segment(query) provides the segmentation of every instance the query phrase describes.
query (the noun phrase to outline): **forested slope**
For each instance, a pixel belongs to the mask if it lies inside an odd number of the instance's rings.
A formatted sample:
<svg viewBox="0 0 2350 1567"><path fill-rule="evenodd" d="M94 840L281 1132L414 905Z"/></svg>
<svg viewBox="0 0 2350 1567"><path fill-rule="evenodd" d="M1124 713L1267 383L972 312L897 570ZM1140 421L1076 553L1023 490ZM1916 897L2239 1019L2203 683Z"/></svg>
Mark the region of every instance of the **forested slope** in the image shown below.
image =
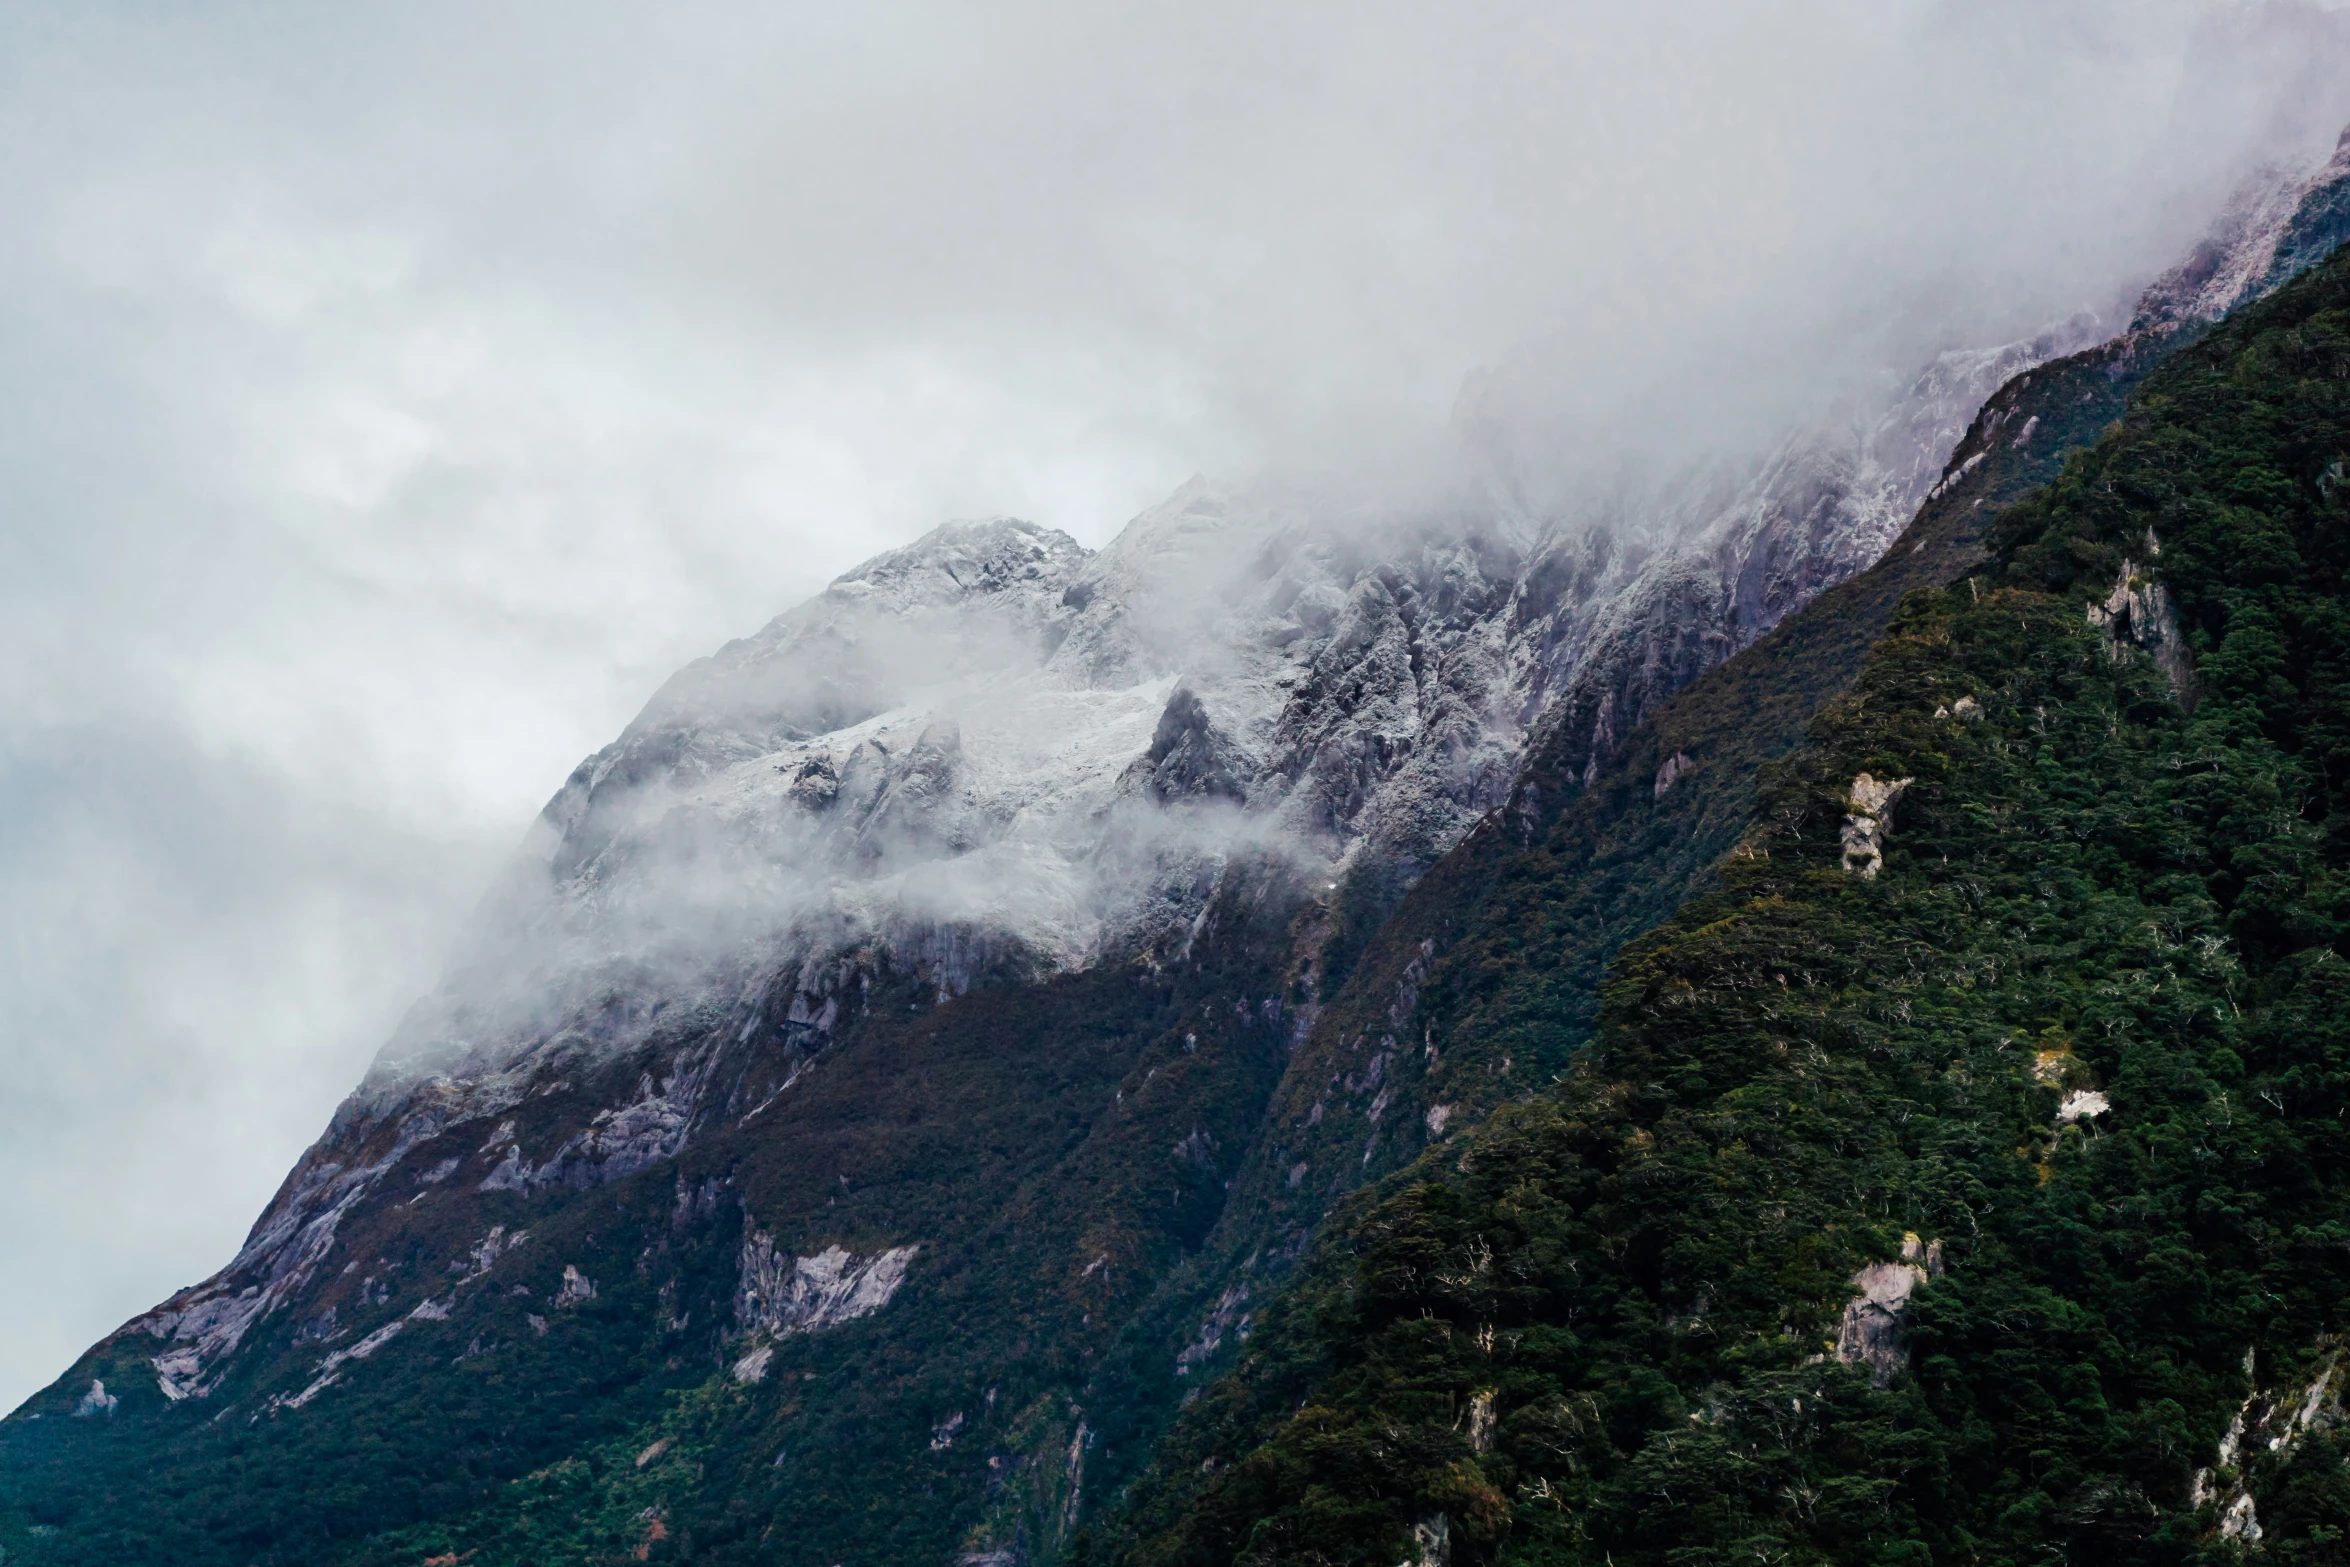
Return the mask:
<svg viewBox="0 0 2350 1567"><path fill-rule="evenodd" d="M2350 1272L2350 967L2343 962L2350 532L2350 269L2339 259L2169 360L2139 388L2127 419L1989 531L1981 568L1909 595L1854 686L1818 717L1800 753L1764 771L1757 809L1710 891L1616 959L1595 1040L1546 1092L1438 1151L1322 1243L1230 1379L1194 1407L1099 1556L1145 1562L2186 1560L2258 1542L2278 1559L2328 1559L2350 1519L2334 1355ZM1522 959L1479 984L1427 1038L1574 1036L1576 1025ZM1586 874L1546 880L1523 858L1495 866L1484 902L1553 937L1585 918ZM1624 785L1655 790L1634 747ZM1773 640L1801 638L1834 594Z"/></svg>

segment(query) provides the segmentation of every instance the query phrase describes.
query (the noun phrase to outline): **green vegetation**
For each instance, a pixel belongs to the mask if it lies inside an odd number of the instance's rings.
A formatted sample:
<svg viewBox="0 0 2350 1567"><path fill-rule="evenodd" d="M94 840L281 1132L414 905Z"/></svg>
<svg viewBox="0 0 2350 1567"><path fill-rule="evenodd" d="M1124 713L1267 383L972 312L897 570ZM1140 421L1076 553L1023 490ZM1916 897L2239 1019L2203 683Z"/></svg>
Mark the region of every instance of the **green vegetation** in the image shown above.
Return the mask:
<svg viewBox="0 0 2350 1567"><path fill-rule="evenodd" d="M1147 1462L1164 1429L1165 1321L1212 1312L1235 1278L1261 1309L1336 1203L1408 1166L1428 1144L1477 1125L1498 1106L1528 1099L1563 1072L1597 1027L1600 985L1618 950L1713 884L1712 868L1753 822L1762 767L1799 747L1814 716L1855 679L1905 593L1954 580L1982 564L1981 525L2056 475L2066 451L2096 438L2148 371L2193 338L2168 333L2123 338L2017 377L1991 398L1950 460L1950 474L1882 562L1819 598L1759 642L1702 676L1629 735L1587 787L1590 753L1566 724L1535 744L1510 802L1419 881L1366 943L1289 1063L1209 1245L1163 1286L1151 1320L1104 1369L1125 1377L1101 1409L1101 1474L1121 1483ZM1679 757L1669 788L1655 788L1661 768ZM1290 1360L1284 1385L1304 1377L1304 1361ZM1202 1371L1231 1364L1231 1342Z"/></svg>
<svg viewBox="0 0 2350 1567"><path fill-rule="evenodd" d="M1085 1382L1163 1275L1200 1243L1283 1060L1283 1033L1261 1014L1297 894L1270 871L1236 878L1181 972L1101 971L979 991L944 1004L913 983L881 983L799 1082L756 1117L713 1125L676 1160L607 1186L529 1195L471 1187L495 1163L478 1120L414 1148L404 1171L462 1157L460 1178L399 1191L347 1219L334 1256L362 1264L321 1291L342 1313L334 1340L303 1344L283 1316L264 1323L212 1397L164 1405L142 1333L110 1340L0 1432L0 1542L9 1563L402 1564L453 1554L483 1567L628 1560L773 1561L782 1540L810 1559L948 1560L964 1549L1051 1547L1085 1467L1071 1458ZM734 1382L737 1258L753 1226L793 1254L919 1245L906 1286L883 1311L823 1332L780 1339L759 1383ZM543 1150L597 1105L627 1100L638 1063L517 1109L522 1141ZM303 1389L323 1355L396 1320L402 1332L303 1408L269 1407L269 1396ZM492 1224L529 1235L478 1281L457 1282ZM72 1415L92 1376L123 1399L111 1416ZM593 1276L595 1297L557 1307L565 1266ZM445 1319L409 1315L427 1298L446 1305ZM953 1442L934 1445L937 1426L961 1415Z"/></svg>
<svg viewBox="0 0 2350 1567"><path fill-rule="evenodd" d="M2122 428L2021 507L2180 339L2115 344L2018 378L1985 409L1943 488L1888 557L1677 697L1600 763L1556 734L1536 748L1510 804L1407 892L1373 869L1325 911L1272 865L1234 876L1184 963L982 986L949 1001L885 972L812 1059L780 1039L745 1074L814 1067L759 1115L701 1127L678 1161L587 1190L483 1192L479 1122L413 1148L402 1171L460 1160L461 1177L363 1204L337 1235L331 1338L265 1320L211 1398L166 1405L138 1334L106 1342L0 1432L0 1548L14 1565L952 1561L968 1553L1046 1563L1077 1551L1096 1562L1350 1561L1501 1560L1739 1562L2192 1556L2248 1483L2270 1553L2321 1559L2343 1523L2338 1438L2324 1419L2208 1478L2200 1512L2183 1501L2232 1420L2329 1366L2346 1255L2339 1197L2342 850L2341 370L2339 265L2157 375ZM919 1245L906 1290L872 1317L777 1343L760 1381L732 1378L738 1256L753 1229L793 1254ZM2152 529L2199 671L2191 717L2146 656L2120 656L2086 618ZM1909 1232L1940 1259L1899 1316L1909 1366L1884 1382L1830 1354L1859 1267L1896 1259ZM1909 779L1874 881L1844 871L1839 834L1857 772ZM633 1091L639 1061L515 1108L521 1140L542 1151ZM323 1354L398 1320L402 1333L303 1408L269 1403L308 1384ZM493 1224L531 1236L477 1279L466 1261ZM93 1376L122 1400L109 1416L72 1413ZM553 1307L570 1263L595 1276L594 1297ZM2059 1124L2063 1096L2089 1089L2111 1109ZM665 1047L718 1025L680 1017ZM1933 717L1968 694L1980 718Z"/></svg>
<svg viewBox="0 0 2350 1567"><path fill-rule="evenodd" d="M1092 1555L1141 1563L1483 1561L1656 1563L2199 1560L2259 1545L2276 1560L2337 1560L2350 1516L2337 1361L2350 1256L2350 966L2344 959L2350 785L2350 493L2350 265L2339 260L2176 357L2147 380L2125 421L1992 530L1986 570L1909 596L1855 685L1821 714L1800 753L1763 771L1757 812L1712 889L1621 954L1604 989L1598 1036L1552 1088L1421 1161L1327 1233L1230 1378L1185 1415L1117 1531L1089 1540ZM1500 955L1456 989L1445 1034L1575 1043L1576 1016ZM2191 705L2147 654L2091 624L2126 565L2158 569L2196 663ZM1847 867L1842 839L1858 774L1908 782L1873 880ZM1484 906L1575 932L1603 908L1528 877L1523 859L1497 871ZM1847 1318L1859 1269L1888 1263L1911 1290L1870 1365Z"/></svg>

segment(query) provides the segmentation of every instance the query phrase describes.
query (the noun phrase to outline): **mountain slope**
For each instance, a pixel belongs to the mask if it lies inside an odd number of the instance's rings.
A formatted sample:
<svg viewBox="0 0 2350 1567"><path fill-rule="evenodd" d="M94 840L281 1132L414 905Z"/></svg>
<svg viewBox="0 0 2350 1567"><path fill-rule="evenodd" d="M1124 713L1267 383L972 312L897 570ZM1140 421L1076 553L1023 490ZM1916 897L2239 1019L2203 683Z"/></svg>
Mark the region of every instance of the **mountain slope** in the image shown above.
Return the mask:
<svg viewBox="0 0 2350 1567"><path fill-rule="evenodd" d="M1700 677L1617 743L1594 718L1598 703L1561 703L1530 753L1511 800L1406 896L1296 1050L1207 1253L1224 1261L1170 1281L1177 1288L1204 1275L1217 1283L1183 1297L1191 1343L1220 1338L1207 1368L1224 1365L1334 1197L1406 1165L1421 1151L1550 1081L1593 1034L1604 970L1619 948L1711 884L1712 867L1752 823L1762 767L1800 745L1812 716L1853 681L1904 593L1956 579L1982 560L1980 530L1993 514L2055 476L2063 459L2118 417L2141 378L2209 326L2197 312L2252 298L2283 233L2323 227L2301 213L2330 205L2350 170L2350 154L2341 154L2315 177L2273 173L2255 183L2218 238L2147 290L2130 330L2111 341L2019 374L1986 402L1898 545L1865 573L1828 591L1752 647ZM1142 1463L1156 1428L1128 1439L1127 1462ZM1157 1364L1190 1346L1150 1343Z"/></svg>
<svg viewBox="0 0 2350 1567"><path fill-rule="evenodd" d="M1129 1543L1098 1547L1135 1561L2198 1560L2257 1542L2276 1556L2327 1560L2350 1514L2338 1342L2350 1257L2345 1240L2350 814L2350 500L2338 483L2350 442L2350 262L2338 261L2183 352L2147 380L2124 423L1991 531L1984 570L1909 596L1857 682L1764 785L1753 825L1718 869L1719 887L1628 948L1611 971L1598 1038L1555 1087L1422 1164L1326 1242L1217 1399L1195 1409L1137 1501Z"/></svg>
<svg viewBox="0 0 2350 1567"><path fill-rule="evenodd" d="M225 1271L112 1336L0 1433L9 1500L55 1560L306 1560L454 1546L532 1553L548 1543L515 1521L518 1477L547 1470L571 1489L529 1506L583 1549L632 1549L653 1523L706 1551L785 1532L808 1547L898 1559L1050 1549L1084 1503L1088 1452L1114 1478L1157 1424L1225 1343L1178 1323L1221 1266L1205 1247L1355 909L1374 924L1394 885L1504 796L1543 683L1572 684L1582 623L1650 576L1596 544L1419 531L1350 540L1241 516L1196 486L1100 557L1018 523L951 529L852 574L823 599L678 679L549 806L542 845L480 922L470 968L415 1013ZM623 1508L663 1420L690 1406L717 1424L672 1452L698 1479ZM1240 607L1190 596L1201 552L1239 560ZM1766 484L1746 501L1727 571L1774 537ZM977 648L1000 663L942 695L925 667ZM162 1442L180 1501L133 1504ZM776 1311L834 1287L864 1310ZM843 1498L903 1491L882 1527ZM1317 871L1353 865L1334 910Z"/></svg>
<svg viewBox="0 0 2350 1567"><path fill-rule="evenodd" d="M1596 975L1616 946L1666 915L1745 822L1756 773L1849 678L1900 592L1973 561L1981 521L2109 419L2138 375L2202 329L2209 290L2189 309L2143 320L2120 340L1993 385L2063 346L2060 338L1943 361L1859 439L1801 435L1732 483L1691 481L1645 539L1547 528L1516 516L1313 516L1284 496L1191 486L1099 554L1018 522L943 528L683 674L566 785L446 988L419 1007L225 1270L111 1336L0 1429L0 1546L39 1561L764 1560L783 1547L813 1560L1048 1559L1144 1461L1178 1403L1230 1361L1329 1207L1559 1072L1587 1034ZM1929 490L1925 511L1895 555L1676 700L1671 694L1868 559ZM2223 259L2268 246L2332 185L2320 180L2230 236ZM1575 883L1573 919L1523 895L1534 863Z"/></svg>

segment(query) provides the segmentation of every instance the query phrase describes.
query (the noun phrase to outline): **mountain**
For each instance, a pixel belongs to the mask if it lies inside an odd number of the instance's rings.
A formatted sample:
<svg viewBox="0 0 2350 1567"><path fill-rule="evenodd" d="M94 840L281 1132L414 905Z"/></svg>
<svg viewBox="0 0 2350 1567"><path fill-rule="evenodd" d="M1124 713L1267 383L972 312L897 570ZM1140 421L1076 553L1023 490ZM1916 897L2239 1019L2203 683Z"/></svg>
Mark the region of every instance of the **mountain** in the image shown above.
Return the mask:
<svg viewBox="0 0 2350 1567"><path fill-rule="evenodd" d="M2350 613L2350 258L2339 259L2180 352L2145 379L2124 418L2045 489L2001 513L1964 576L1905 592L1854 683L1817 712L1799 749L1766 770L1708 889L1619 952L1601 989L1596 1033L1551 1086L1428 1155L1330 1228L1215 1397L1194 1407L1090 1557L1126 1561L2109 1561L2336 1560L2350 1512L2350 1422L2343 1409L2350 1020ZM1486 902L1572 920L1573 812L1499 871ZM1550 1025L1540 993L1510 987L1430 1028L1446 1053ZM1703 725L1733 667L1661 713L1659 747ZM1851 615L1865 600L1830 595L1801 620Z"/></svg>
<svg viewBox="0 0 2350 1567"><path fill-rule="evenodd" d="M1945 355L1872 416L1798 432L1758 460L1693 469L1610 521L1532 516L1482 491L1410 510L1193 482L1099 552L1013 520L940 528L682 673L557 793L441 988L416 1007L224 1270L116 1331L0 1426L0 1548L30 1562L332 1562L768 1559L1006 1563L1216 1540L1221 1466L1282 1437L1264 1389L1309 1395L1346 1347L1303 1350L1377 1190L1427 1188L1428 1161L1492 1142L1586 1076L1607 965L1690 897L1721 898L1720 857L1792 809L1773 770L1852 681L1906 592L1956 582L1985 560L1984 527L2114 419L2140 381L2341 237L2350 167L2271 178L2103 344L2086 321L2004 349ZM1372 1489L1364 1540L1453 1515ZM1904 874L1900 833L1873 845L1890 895Z"/></svg>

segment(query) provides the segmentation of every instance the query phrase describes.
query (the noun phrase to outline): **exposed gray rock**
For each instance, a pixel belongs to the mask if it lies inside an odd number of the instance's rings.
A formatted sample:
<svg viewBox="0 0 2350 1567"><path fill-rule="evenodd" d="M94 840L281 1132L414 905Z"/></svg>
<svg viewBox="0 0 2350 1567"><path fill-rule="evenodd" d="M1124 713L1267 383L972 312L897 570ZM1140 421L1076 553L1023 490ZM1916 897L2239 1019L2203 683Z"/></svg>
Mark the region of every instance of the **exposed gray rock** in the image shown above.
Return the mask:
<svg viewBox="0 0 2350 1567"><path fill-rule="evenodd" d="M1398 1567L1450 1567L1449 1520L1446 1514L1438 1513L1423 1517L1414 1524L1412 1553Z"/></svg>
<svg viewBox="0 0 2350 1567"><path fill-rule="evenodd" d="M1467 1410L1465 1434L1473 1452L1483 1454L1492 1450L1497 1423L1495 1390L1485 1388L1473 1394Z"/></svg>
<svg viewBox="0 0 2350 1567"><path fill-rule="evenodd" d="M1670 791L1674 784L1693 765L1686 753L1674 752L1659 768L1655 778L1652 790L1654 797L1661 799Z"/></svg>
<svg viewBox="0 0 2350 1567"><path fill-rule="evenodd" d="M314 1379L297 1394L290 1397L277 1396L271 1399L269 1408L302 1408L341 1380L343 1368L350 1363L367 1359L398 1335L404 1327L404 1321L394 1321L378 1329L355 1344L329 1354L315 1369Z"/></svg>
<svg viewBox="0 0 2350 1567"><path fill-rule="evenodd" d="M1875 1383L1882 1385L1907 1364L1907 1347L1900 1328L1900 1314L1917 1286L1942 1272L1942 1249L1939 1241L1925 1242L1913 1233L1904 1236L1900 1260L1868 1265L1857 1272L1850 1281L1856 1295L1843 1312L1833 1350L1838 1361L1867 1366Z"/></svg>
<svg viewBox="0 0 2350 1567"><path fill-rule="evenodd" d="M2218 1537L2256 1548L2263 1536L2251 1483L2253 1458L2288 1459L2310 1432L2341 1426L2344 1416L2339 1390L2341 1365L2339 1349L2331 1349L2284 1387L2265 1390L2254 1380L2256 1355L2247 1350L2242 1372L2250 1388L2218 1445L2214 1464L2197 1470L2192 1479L2188 1504L2197 1510L2210 1509L2211 1526Z"/></svg>
<svg viewBox="0 0 2350 1567"><path fill-rule="evenodd" d="M2125 558L2114 584L2101 600L2091 600L2086 607L2088 622L2106 633L2108 650L2118 655L2133 647L2147 652L2170 683L2183 709L2191 713L2196 701L2192 657L2179 628L2168 593L2150 571ZM2150 555L2159 555L2159 544L2150 532L2146 540Z"/></svg>
<svg viewBox="0 0 2350 1567"><path fill-rule="evenodd" d="M777 1254L771 1234L756 1229L744 1240L736 1302L737 1325L744 1331L784 1335L816 1332L871 1314L887 1304L902 1284L918 1246L899 1246L868 1257L858 1257L835 1245L807 1258Z"/></svg>
<svg viewBox="0 0 2350 1567"><path fill-rule="evenodd" d="M1176 1376L1188 1376L1194 1368L1212 1359L1228 1334L1244 1341L1252 1326L1252 1314L1245 1309L1250 1298L1246 1284L1234 1284L1223 1292L1204 1320L1194 1340L1178 1353L1175 1364Z"/></svg>
<svg viewBox="0 0 2350 1567"><path fill-rule="evenodd" d="M1865 771L1854 778L1847 800L1850 810L1840 831L1843 869L1872 880L1881 868L1884 842L1890 832L1890 807L1915 779L1909 778L1879 781Z"/></svg>

